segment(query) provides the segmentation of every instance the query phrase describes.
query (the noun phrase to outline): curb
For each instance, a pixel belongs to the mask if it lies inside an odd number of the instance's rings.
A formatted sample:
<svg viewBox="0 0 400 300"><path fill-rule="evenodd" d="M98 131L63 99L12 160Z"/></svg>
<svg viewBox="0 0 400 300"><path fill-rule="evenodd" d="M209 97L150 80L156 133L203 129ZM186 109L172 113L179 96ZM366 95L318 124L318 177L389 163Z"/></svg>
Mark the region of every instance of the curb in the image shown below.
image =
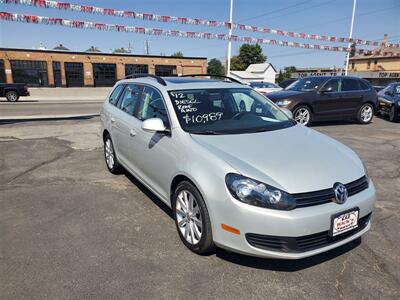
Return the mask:
<svg viewBox="0 0 400 300"><path fill-rule="evenodd" d="M91 118L100 116L99 112L94 114L84 114L62 115L51 115L29 116L14 116L0 117L0 123L25 122L30 121L45 121L60 120L81 119L89 119Z"/></svg>

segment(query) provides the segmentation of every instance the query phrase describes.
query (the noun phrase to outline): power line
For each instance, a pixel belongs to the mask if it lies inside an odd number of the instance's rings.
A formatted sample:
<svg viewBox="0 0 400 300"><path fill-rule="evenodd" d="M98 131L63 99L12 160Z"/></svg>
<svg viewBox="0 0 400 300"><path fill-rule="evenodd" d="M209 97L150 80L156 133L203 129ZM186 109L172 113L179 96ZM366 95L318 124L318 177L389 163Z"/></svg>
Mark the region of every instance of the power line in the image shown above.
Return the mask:
<svg viewBox="0 0 400 300"><path fill-rule="evenodd" d="M243 19L237 22L244 22L244 21L256 19L261 17L273 14L277 12L283 11L291 8L299 6L305 3L313 1L314 0L305 0L307 1L302 1L302 2L291 5L275 10L271 11L255 16L249 18Z"/></svg>

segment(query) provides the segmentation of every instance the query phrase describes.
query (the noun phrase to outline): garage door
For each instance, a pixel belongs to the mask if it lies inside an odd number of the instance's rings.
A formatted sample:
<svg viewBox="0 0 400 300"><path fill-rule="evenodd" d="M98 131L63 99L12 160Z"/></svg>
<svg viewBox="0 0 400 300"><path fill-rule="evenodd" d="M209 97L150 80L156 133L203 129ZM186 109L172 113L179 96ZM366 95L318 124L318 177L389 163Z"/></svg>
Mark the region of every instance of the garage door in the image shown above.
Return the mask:
<svg viewBox="0 0 400 300"><path fill-rule="evenodd" d="M83 72L83 63L67 62L64 63L65 68L66 82L67 87L83 87L84 85Z"/></svg>
<svg viewBox="0 0 400 300"><path fill-rule="evenodd" d="M116 64L107 64L100 63L96 64L93 64L94 86L97 87L103 87L112 86L115 84L116 80Z"/></svg>

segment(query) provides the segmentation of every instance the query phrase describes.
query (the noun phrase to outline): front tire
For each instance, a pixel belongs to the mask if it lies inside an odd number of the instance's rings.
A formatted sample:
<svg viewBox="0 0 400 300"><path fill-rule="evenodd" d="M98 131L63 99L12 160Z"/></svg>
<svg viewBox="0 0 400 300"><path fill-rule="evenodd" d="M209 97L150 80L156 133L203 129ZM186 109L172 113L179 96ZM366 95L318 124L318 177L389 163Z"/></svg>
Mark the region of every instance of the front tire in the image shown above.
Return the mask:
<svg viewBox="0 0 400 300"><path fill-rule="evenodd" d="M10 91L6 93L6 98L8 102L17 102L19 98L19 96L17 92L13 91Z"/></svg>
<svg viewBox="0 0 400 300"><path fill-rule="evenodd" d="M213 242L211 222L206 205L200 193L194 185L187 181L179 183L174 193L172 206L176 227L180 238L187 248L198 254L205 254L214 250L215 246Z"/></svg>
<svg viewBox="0 0 400 300"><path fill-rule="evenodd" d="M394 105L392 105L392 106L389 113L389 120L392 122L399 122L399 118L396 113L396 110Z"/></svg>
<svg viewBox="0 0 400 300"><path fill-rule="evenodd" d="M107 134L107 135L104 140L104 154L106 165L109 171L113 174L120 174L122 170L122 168L117 159L112 141L110 135Z"/></svg>
<svg viewBox="0 0 400 300"><path fill-rule="evenodd" d="M366 103L361 106L357 114L357 119L360 124L367 124L371 123L374 115L374 109L372 105L368 103Z"/></svg>
<svg viewBox="0 0 400 300"><path fill-rule="evenodd" d="M293 112L293 117L296 122L305 126L307 126L311 123L312 119L312 114L311 109L307 106L301 105L297 107L296 107L294 111Z"/></svg>

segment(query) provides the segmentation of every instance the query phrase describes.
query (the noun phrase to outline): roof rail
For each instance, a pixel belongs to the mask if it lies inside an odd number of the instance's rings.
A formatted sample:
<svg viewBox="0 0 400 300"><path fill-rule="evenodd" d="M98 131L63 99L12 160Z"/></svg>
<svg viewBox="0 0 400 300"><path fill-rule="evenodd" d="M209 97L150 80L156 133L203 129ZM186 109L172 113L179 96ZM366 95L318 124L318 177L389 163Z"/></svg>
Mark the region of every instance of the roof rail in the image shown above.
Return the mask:
<svg viewBox="0 0 400 300"><path fill-rule="evenodd" d="M231 80L229 81L237 83L241 84L245 84L244 83L234 78L228 76L213 74L189 74L187 75L182 75L179 77L196 77L205 76L221 78Z"/></svg>
<svg viewBox="0 0 400 300"><path fill-rule="evenodd" d="M167 84L164 80L164 79L159 76L151 74L145 73L139 73L137 74L130 74L124 77L124 79L132 79L144 77L148 77L156 79L157 82L162 85L166 86Z"/></svg>

